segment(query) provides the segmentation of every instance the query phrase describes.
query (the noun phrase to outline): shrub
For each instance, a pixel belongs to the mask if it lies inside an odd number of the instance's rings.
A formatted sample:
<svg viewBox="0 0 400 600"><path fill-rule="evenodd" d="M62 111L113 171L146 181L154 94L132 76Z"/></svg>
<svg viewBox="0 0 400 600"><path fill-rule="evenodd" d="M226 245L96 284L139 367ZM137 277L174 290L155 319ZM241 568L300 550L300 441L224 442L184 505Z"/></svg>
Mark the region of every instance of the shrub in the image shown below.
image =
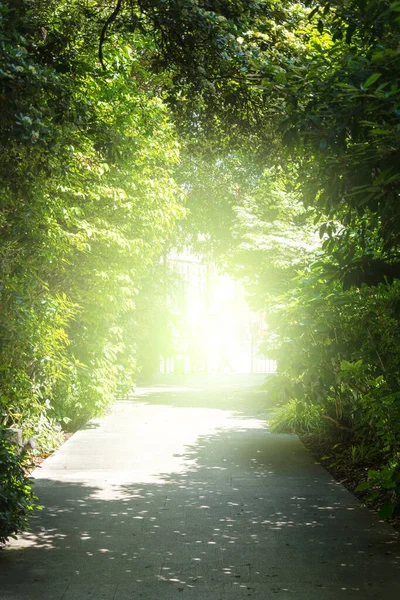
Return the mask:
<svg viewBox="0 0 400 600"><path fill-rule="evenodd" d="M319 407L305 404L300 401L292 399L287 403L280 406L276 409L271 419L269 420L270 430L276 433L306 433L322 427L322 422L321 411Z"/></svg>
<svg viewBox="0 0 400 600"><path fill-rule="evenodd" d="M362 492L368 490L366 501L375 501L378 497L380 506L379 515L382 519L387 519L400 516L400 461L397 459L393 459L379 471L373 470L368 470L368 480L358 485L356 491Z"/></svg>
<svg viewBox="0 0 400 600"><path fill-rule="evenodd" d="M15 445L6 437L6 430L0 427L0 544L4 544L10 536L15 538L17 534L27 528L29 514L33 509L37 507L36 498L33 493L30 481L25 472L24 467L25 458L17 452Z"/></svg>

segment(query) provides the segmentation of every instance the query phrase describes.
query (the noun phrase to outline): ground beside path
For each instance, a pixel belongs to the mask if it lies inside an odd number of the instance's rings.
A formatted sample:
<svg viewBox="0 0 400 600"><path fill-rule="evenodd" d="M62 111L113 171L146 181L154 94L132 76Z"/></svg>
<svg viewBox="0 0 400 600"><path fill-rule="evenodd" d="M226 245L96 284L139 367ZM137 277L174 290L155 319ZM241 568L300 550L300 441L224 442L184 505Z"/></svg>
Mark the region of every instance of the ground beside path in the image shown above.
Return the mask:
<svg viewBox="0 0 400 600"><path fill-rule="evenodd" d="M298 600L378 599L394 600L400 597L400 546L395 532L366 510L311 457L296 436L269 434L264 423L268 408L264 393L258 390L263 377L230 375L212 378L159 382L156 387L138 390L137 397L116 403L112 413L76 434L35 472L35 489L44 508L32 521L33 529L0 553L0 600L168 600L172 599L215 600L290 598Z"/></svg>

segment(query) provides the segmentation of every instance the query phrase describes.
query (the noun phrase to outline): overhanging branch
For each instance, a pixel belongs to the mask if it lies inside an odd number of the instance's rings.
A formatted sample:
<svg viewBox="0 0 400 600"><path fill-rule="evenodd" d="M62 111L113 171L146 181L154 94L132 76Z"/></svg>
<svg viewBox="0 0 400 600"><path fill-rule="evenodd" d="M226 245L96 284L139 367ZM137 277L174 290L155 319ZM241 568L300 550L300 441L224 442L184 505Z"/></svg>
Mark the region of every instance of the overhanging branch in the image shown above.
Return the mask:
<svg viewBox="0 0 400 600"><path fill-rule="evenodd" d="M111 15L108 18L104 24L100 35L98 55L103 70L107 70L104 62L103 47L105 41L107 30L111 24L115 21L120 11L122 6L123 0L118 0L115 8Z"/></svg>

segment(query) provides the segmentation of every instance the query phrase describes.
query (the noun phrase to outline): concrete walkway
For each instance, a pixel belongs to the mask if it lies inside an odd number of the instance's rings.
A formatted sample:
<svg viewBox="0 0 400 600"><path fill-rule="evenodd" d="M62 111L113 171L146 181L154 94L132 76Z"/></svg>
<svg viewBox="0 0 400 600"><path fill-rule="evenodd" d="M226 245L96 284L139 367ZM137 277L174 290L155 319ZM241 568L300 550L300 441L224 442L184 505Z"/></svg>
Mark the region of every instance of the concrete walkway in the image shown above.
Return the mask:
<svg viewBox="0 0 400 600"><path fill-rule="evenodd" d="M269 434L265 426L266 405L265 394L257 390L263 377L224 376L212 379L205 387L201 378L142 390L133 400L117 402L110 416L92 423L76 434L35 472L36 491L45 508L32 519L32 530L0 553L0 600L168 600L172 599L217 600L288 598L299 600L377 599L394 600L400 598L400 548L394 531L365 509L359 508L357 500L315 463L296 436Z"/></svg>

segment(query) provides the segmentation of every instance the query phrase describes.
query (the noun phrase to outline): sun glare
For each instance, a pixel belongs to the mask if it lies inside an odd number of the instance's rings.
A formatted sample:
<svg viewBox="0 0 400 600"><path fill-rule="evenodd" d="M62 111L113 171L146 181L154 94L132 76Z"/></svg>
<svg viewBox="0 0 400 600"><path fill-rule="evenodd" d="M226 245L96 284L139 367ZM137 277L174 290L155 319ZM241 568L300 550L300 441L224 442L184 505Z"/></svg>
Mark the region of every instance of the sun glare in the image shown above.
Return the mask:
<svg viewBox="0 0 400 600"><path fill-rule="evenodd" d="M275 363L260 353L260 344L265 338L267 329L263 314L252 311L247 303L244 289L240 282L234 280L227 275L218 273L215 265L202 262L200 258L187 251L177 254L172 254L168 260L169 270L176 275L177 283L175 292L170 299L170 309L177 317L177 324L174 335L175 356L163 357L161 363L161 373L215 372L228 373L275 372Z"/></svg>

